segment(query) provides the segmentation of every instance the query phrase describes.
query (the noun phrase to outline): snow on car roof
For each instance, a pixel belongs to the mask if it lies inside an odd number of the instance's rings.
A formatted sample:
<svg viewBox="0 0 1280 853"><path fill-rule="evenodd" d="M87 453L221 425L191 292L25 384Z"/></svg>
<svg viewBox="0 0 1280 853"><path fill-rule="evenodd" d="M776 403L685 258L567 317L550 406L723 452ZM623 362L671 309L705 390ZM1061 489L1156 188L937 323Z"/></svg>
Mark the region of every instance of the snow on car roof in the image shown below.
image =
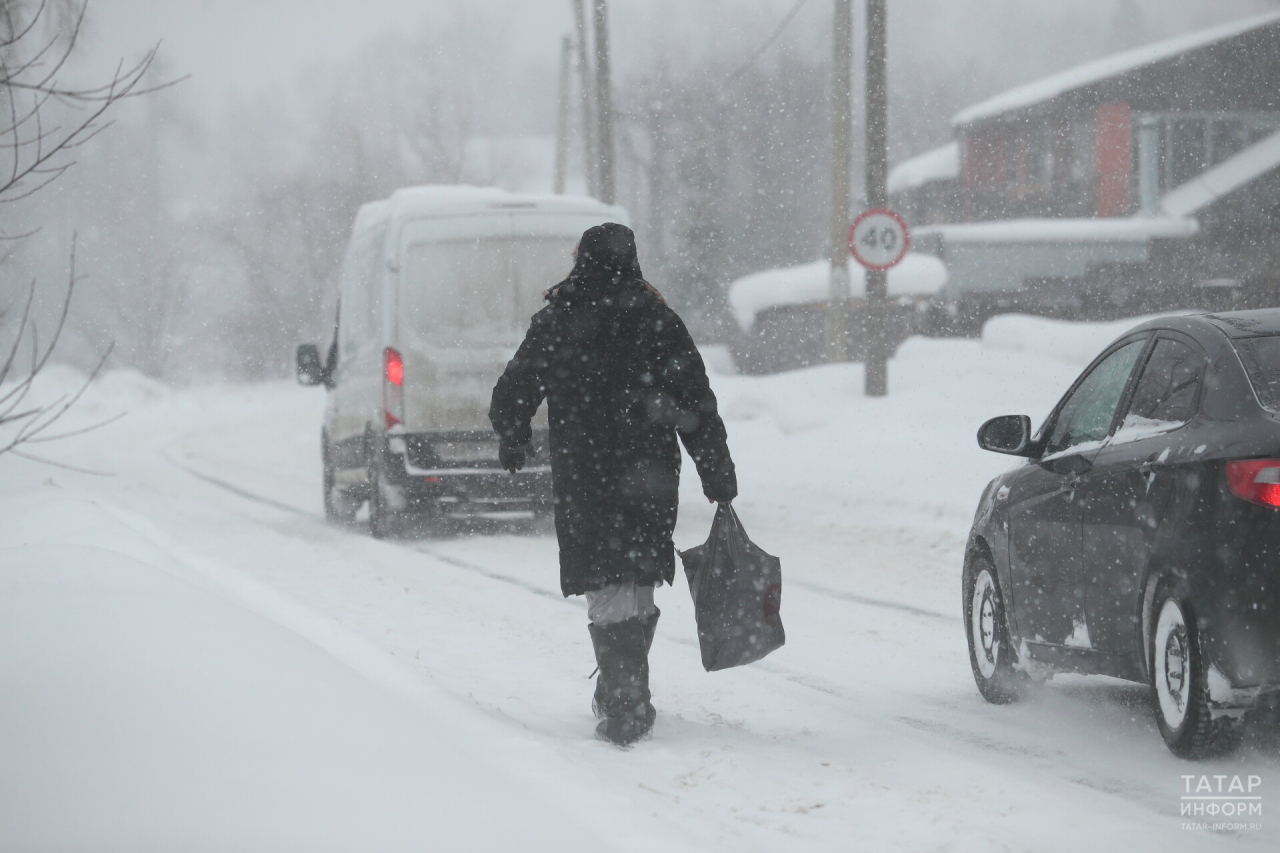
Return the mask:
<svg viewBox="0 0 1280 853"><path fill-rule="evenodd" d="M728 299L731 310L740 327L749 333L759 312L776 306L817 303L828 300L830 281L830 261L817 261L808 264L766 270L748 275L733 281L728 287ZM889 270L887 285L889 297L936 294L945 286L949 278L945 265L937 257L920 253L908 253L901 263ZM855 263L850 263L850 289L854 298L863 298L865 294L865 269Z"/></svg>
<svg viewBox="0 0 1280 853"><path fill-rule="evenodd" d="M1161 209L1167 214L1173 216L1186 216L1194 213L1212 202L1249 183L1280 165L1280 132L1276 132L1170 191L1161 199Z"/></svg>
<svg viewBox="0 0 1280 853"><path fill-rule="evenodd" d="M1272 12L1131 49L1084 64L1016 87L958 112L952 119L953 126L964 126L1014 110L1038 104L1068 92L1226 40L1256 29L1280 23L1280 12Z"/></svg>
<svg viewBox="0 0 1280 853"><path fill-rule="evenodd" d="M958 142L954 141L901 162L889 172L887 188L890 193L896 193L918 187L930 182L957 178L960 173L960 151Z"/></svg>
<svg viewBox="0 0 1280 853"><path fill-rule="evenodd" d="M578 212L609 213L625 224L627 218L626 211L620 207L608 205L589 197L548 194L514 193L495 187L481 187L469 185L424 185L399 189L388 198L363 205L358 212L354 230L360 232L394 218L415 215L432 215L493 209L535 209L556 212Z"/></svg>
<svg viewBox="0 0 1280 853"><path fill-rule="evenodd" d="M1268 308L1203 315L1204 318L1231 338L1245 338L1271 336L1280 334L1280 309Z"/></svg>
<svg viewBox="0 0 1280 853"><path fill-rule="evenodd" d="M1158 217L1124 217L1126 218L1024 219L939 225L920 228L914 233L919 237L939 235L948 243L999 243L1104 242L1143 242L1155 238L1190 238L1199 231L1198 222L1192 218Z"/></svg>

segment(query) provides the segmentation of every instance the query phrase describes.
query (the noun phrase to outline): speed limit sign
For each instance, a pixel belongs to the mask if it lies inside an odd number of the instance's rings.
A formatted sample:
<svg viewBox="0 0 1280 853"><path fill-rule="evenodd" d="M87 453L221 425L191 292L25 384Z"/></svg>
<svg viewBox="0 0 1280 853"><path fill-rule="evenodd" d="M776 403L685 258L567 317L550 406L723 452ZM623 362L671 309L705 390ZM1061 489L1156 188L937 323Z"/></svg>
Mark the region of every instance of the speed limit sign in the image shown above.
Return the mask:
<svg viewBox="0 0 1280 853"><path fill-rule="evenodd" d="M873 209L862 212L853 222L849 232L848 245L853 256L861 265L871 270L886 270L898 264L906 255L910 240L906 223L898 214L886 209Z"/></svg>

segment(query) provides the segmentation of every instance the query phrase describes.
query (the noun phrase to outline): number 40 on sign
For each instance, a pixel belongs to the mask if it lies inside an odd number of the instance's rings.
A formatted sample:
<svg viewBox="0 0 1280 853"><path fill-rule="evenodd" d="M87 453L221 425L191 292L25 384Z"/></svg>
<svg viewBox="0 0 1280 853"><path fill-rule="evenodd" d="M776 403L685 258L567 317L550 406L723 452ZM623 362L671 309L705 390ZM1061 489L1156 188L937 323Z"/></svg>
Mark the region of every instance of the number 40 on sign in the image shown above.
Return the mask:
<svg viewBox="0 0 1280 853"><path fill-rule="evenodd" d="M853 257L864 267L871 270L886 270L898 264L906 255L910 240L906 223L898 214L886 209L871 209L860 214L853 222L849 232L848 245Z"/></svg>

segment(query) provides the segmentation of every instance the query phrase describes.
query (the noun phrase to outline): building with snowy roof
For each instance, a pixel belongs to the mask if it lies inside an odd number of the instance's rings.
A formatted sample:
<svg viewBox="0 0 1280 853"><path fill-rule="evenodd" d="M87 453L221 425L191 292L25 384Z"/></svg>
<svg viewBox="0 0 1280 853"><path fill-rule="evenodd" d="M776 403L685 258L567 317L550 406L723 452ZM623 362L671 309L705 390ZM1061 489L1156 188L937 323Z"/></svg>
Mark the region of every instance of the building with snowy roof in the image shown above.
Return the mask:
<svg viewBox="0 0 1280 853"><path fill-rule="evenodd" d="M1222 302L1276 304L1280 280L1280 13L1271 13L1129 50L1022 85L960 111L953 119L954 142L897 165L889 179L893 203L915 227L914 248L940 256L950 273L946 293L952 314L969 315L970 328L1000 309L1104 317L1172 307L1225 307Z"/></svg>

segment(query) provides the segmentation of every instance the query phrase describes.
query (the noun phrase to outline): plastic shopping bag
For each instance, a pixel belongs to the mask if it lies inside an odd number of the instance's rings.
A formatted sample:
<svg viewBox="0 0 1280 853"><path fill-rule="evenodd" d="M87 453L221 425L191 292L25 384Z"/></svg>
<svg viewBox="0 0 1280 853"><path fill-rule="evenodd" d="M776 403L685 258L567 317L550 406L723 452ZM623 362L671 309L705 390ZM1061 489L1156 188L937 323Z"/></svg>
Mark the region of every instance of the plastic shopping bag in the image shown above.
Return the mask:
<svg viewBox="0 0 1280 853"><path fill-rule="evenodd" d="M680 553L694 603L703 665L708 672L756 662L784 644L785 634L780 617L781 579L780 561L751 542L735 512L729 504L721 504L717 509L710 536L705 544Z"/></svg>

